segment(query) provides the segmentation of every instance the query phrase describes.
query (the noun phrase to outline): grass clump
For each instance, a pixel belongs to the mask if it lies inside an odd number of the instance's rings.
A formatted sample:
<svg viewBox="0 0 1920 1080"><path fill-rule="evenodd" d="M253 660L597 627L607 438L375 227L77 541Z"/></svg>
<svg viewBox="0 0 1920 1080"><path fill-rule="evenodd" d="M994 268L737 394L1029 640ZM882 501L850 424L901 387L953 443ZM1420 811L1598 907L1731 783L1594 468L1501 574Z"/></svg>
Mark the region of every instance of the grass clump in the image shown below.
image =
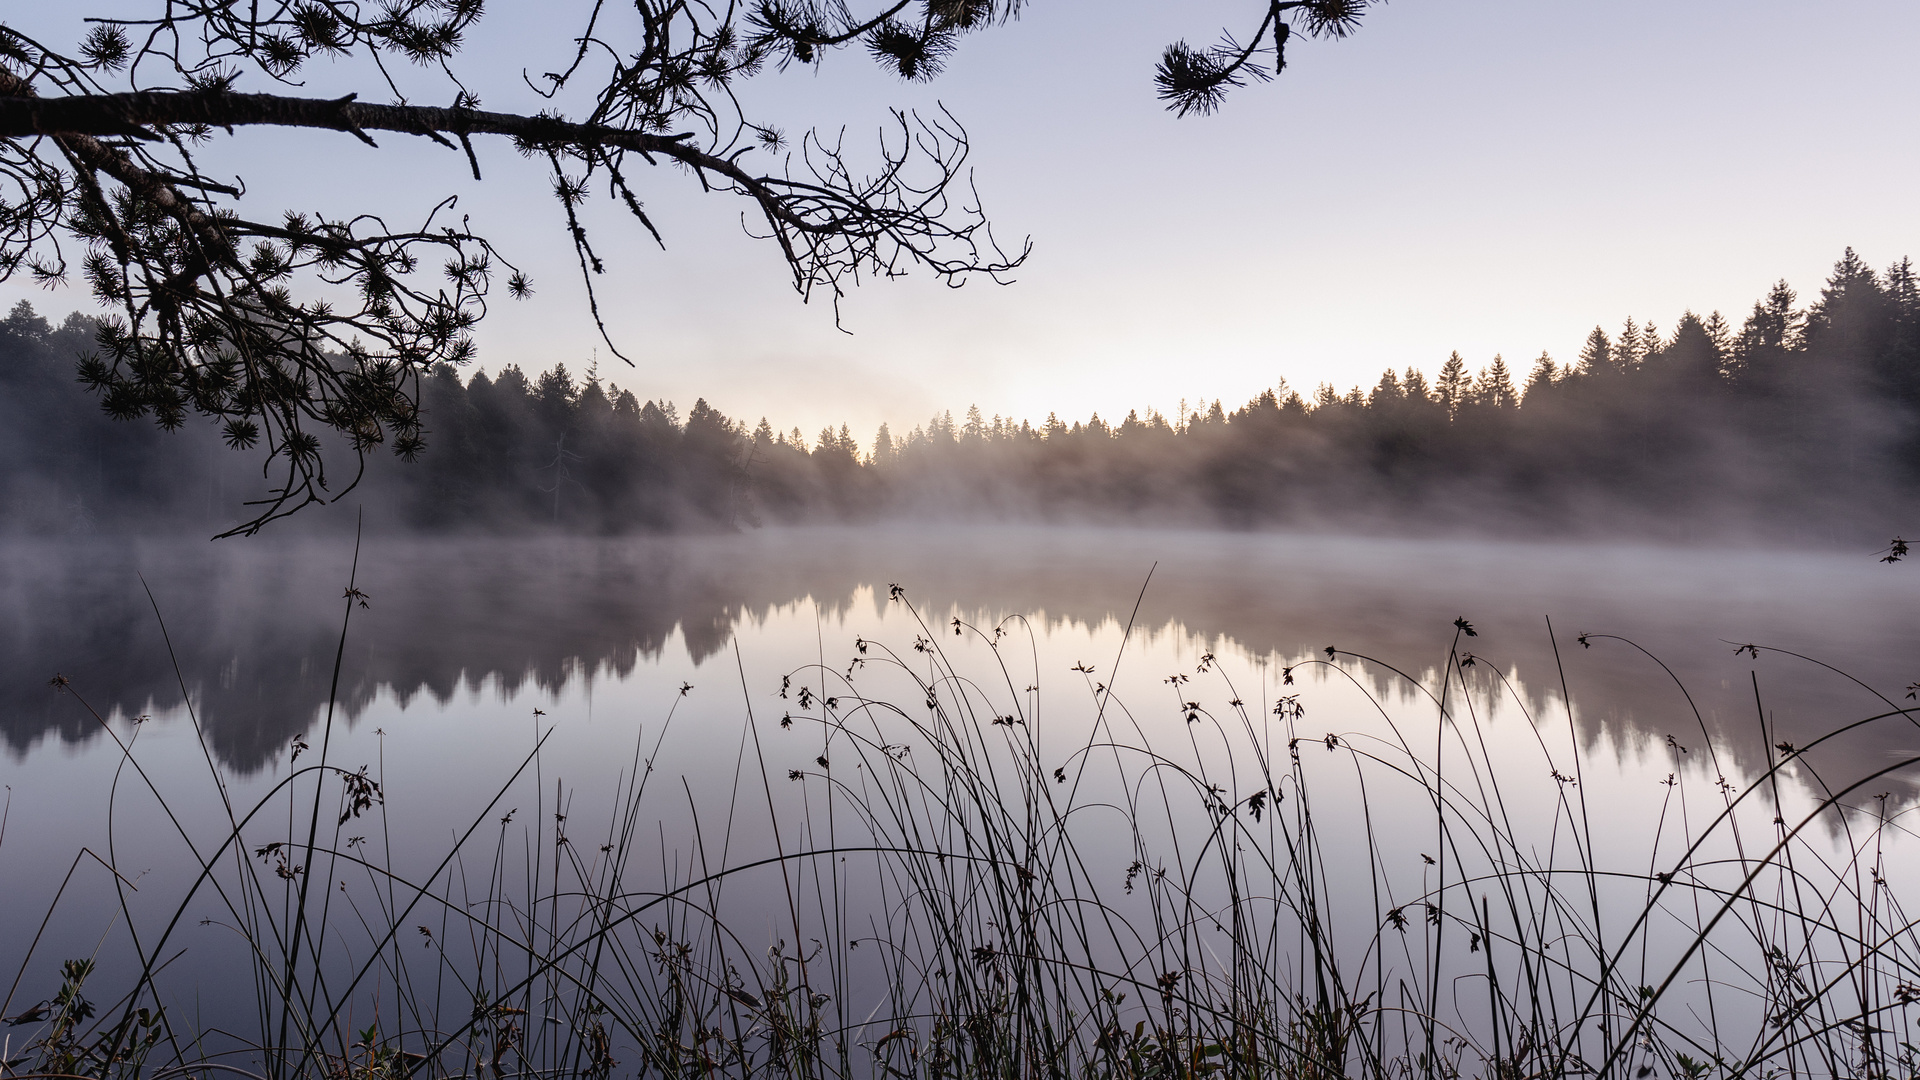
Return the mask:
<svg viewBox="0 0 1920 1080"><path fill-rule="evenodd" d="M1892 779L1920 758L1901 758L1837 784L1812 767L1821 745L1913 714L1891 702L1800 747L1770 738L1766 766L1740 777L1698 713L1699 741L1668 740L1675 763L1645 834L1588 767L1563 682L1557 712L1538 714L1496 665L1462 647L1477 631L1460 619L1441 663L1417 675L1330 648L1251 696L1213 655L1165 679L1166 699L1150 708L1123 700L1110 683L1126 660L1075 666L1082 704L1041 708L1039 651L1025 622L926 624L898 585L889 594L918 628L910 645L857 641L844 667L822 662L783 675L778 716L748 708L731 786L719 795L655 768L686 689L600 793L545 784L542 735L434 860L396 855L382 769L348 769L334 761L332 714L270 790L243 807L207 754L223 828L201 833L175 813L120 734L125 769L156 796L191 857L195 878L151 929L132 932L111 1005L88 1000L92 961L69 961L56 991L36 1005L10 993L7 1076L347 1078L665 1077L950 1078L1269 1078L1908 1077L1920 1070L1906 1033L1920 1015L1920 941L1900 902L1889 852L1906 831ZM206 910L239 933L250 1014L184 1024L183 995L165 979L182 926ZM1308 671L1348 688L1373 714L1338 731L1309 728ZM1501 697L1526 723L1493 730L1487 708ZM1624 640L1582 634L1582 646L1634 648ZM107 858L124 909L133 886ZM341 631L361 603L350 584Z"/></svg>

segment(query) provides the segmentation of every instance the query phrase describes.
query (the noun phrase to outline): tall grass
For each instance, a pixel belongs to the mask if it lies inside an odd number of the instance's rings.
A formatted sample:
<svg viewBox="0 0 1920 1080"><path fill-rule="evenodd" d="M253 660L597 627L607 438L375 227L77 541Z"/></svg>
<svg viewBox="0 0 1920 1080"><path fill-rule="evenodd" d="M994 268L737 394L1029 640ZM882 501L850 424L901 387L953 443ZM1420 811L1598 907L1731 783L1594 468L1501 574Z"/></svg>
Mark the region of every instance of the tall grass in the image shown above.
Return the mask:
<svg viewBox="0 0 1920 1080"><path fill-rule="evenodd" d="M1262 698L1212 656L1164 679L1164 701L1124 702L1110 686L1126 655L1074 669L1085 688L1042 713L1038 651L1026 622L927 624L896 585L889 594L918 628L911 643L857 642L850 656L782 674L777 692L736 664L749 694L735 781L719 798L655 767L684 693L635 743L591 822L573 812L580 792L545 784L540 735L430 864L396 856L382 769L346 769L335 760L333 709L268 792L240 805L210 752L204 755L222 826L203 832L177 812L129 738L95 714L121 749L128 783L147 787L191 857L195 880L155 921L108 849L131 970L68 961L53 986L29 956L7 997L7 1076L510 1077L1289 1077L1883 1077L1916 1075L1920 942L1889 880L1889 849L1906 841L1890 778L1919 757L1832 784L1810 767L1807 751L1871 725L1912 722L1893 701L1799 748L1772 737L1756 681L1755 723L1772 756L1756 775L1736 776L1706 726L1667 747L1676 762L1649 835L1621 835L1622 807L1599 804L1565 689L1541 716L1455 624L1442 662L1416 674L1335 649L1286 670ZM251 1015L188 1020L167 976L183 927L210 907L243 941ZM1302 676L1349 683L1374 719L1337 732L1311 726ZM1485 709L1500 696L1526 720L1492 732ZM359 593L348 584L334 685ZM1633 650L1629 641L1582 634L1579 646Z"/></svg>

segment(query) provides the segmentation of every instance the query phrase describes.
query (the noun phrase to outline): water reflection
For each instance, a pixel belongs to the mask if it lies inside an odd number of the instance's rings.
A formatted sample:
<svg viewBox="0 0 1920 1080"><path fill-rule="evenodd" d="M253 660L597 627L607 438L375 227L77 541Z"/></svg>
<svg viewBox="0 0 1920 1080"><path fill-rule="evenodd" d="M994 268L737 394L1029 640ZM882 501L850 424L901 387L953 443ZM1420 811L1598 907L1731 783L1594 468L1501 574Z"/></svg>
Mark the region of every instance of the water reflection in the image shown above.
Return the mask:
<svg viewBox="0 0 1920 1080"><path fill-rule="evenodd" d="M1040 788L1072 803L1089 893L1130 904L1144 851L1206 853L1217 799L1250 810L1269 763L1311 794L1350 954L1378 956L1379 899L1339 891L1392 885L1389 912L1432 887L1442 841L1415 761L1445 762L1464 830L1481 821L1515 851L1642 871L1674 853L1767 760L1770 743L1797 742L1890 706L1847 678L1781 653L1735 654L1736 642L1795 649L1841 666L1900 705L1920 666L1913 652L1920 569L1853 556L1174 532L1002 529L954 531L797 531L641 540L368 540L355 578L371 607L353 610L339 697L357 728L333 731L330 759L346 770L372 766L388 800L361 825L401 874L429 878L475 822L488 826L460 855L559 853L561 822L604 855L623 782L654 776L630 850L639 890L690 880L695 866L753 864L782 832L793 851L861 841L842 801L878 769L936 769L945 758L913 727L931 658L911 646L928 634L954 665L940 689L953 736L1004 765L1030 744ZM342 542L0 548L0 728L12 749L0 911L57 911L44 939L0 940L0 970L32 960L31 986L52 985L58 958L99 953L108 972L139 968L99 942L124 913L102 870L54 905L60 870L90 843L139 881L142 927L168 923L198 861L171 826L198 838L225 836L225 799L249 807L285 774L291 738L315 724L329 695L353 550ZM172 991L208 1016L241 1017L255 1004L215 897L202 894L184 922ZM760 956L772 940L831 936L781 914L782 878L747 875L712 910ZM1835 787L1889 765L1919 741L1902 717L1826 746L1810 763ZM139 776L126 771L86 710L46 686L55 671L101 713L162 718L137 728ZM1764 834L1778 807L1796 821L1821 794L1821 779L1797 763L1783 792L1765 789L1744 811ZM1417 684L1437 689L1460 617L1476 631L1457 646L1476 655L1443 727ZM857 924L870 889L826 858L793 871L801 884L843 890ZM1844 815L1827 815L1807 837L1826 865L1846 867L1855 842ZM1164 760L1190 771L1161 791L1165 814L1116 817ZM177 709L185 691L229 776L215 786ZM1014 618L1013 649L950 631L954 613L984 627ZM1628 913L1644 902L1630 873L1591 901ZM256 855L290 833L268 813L243 831ZM1574 807L1592 807L1598 835L1563 844ZM1708 875L1741 865L1718 836L1699 861ZM1883 814L1892 777L1848 800ZM1666 925L1649 933L1655 962L1678 950ZM1576 731L1590 753L1570 755L1562 671ZM1307 714L1274 717L1275 699L1295 693ZM887 600L891 583L903 585L922 619ZM1010 778L980 805L992 812L1020 784ZM853 674L856 634L878 642ZM1453 865L1455 884L1497 868ZM913 710L863 709L862 695ZM540 760L513 779L542 735ZM709 850L696 821L724 837ZM846 694L829 719L821 699Z"/></svg>
<svg viewBox="0 0 1920 1080"><path fill-rule="evenodd" d="M1455 617L1467 616L1479 634L1460 645L1484 657L1476 670L1515 675L1537 717L1558 710L1562 667L1584 739L1615 729L1614 746L1697 736L1703 721L1742 769L1760 764L1768 738L1795 742L1890 706L1851 681L1785 655L1735 656L1746 641L1803 652L1835 665L1899 705L1920 669L1913 647L1920 624L1920 570L1849 555L1118 530L1001 529L924 531L802 530L682 538L473 540L369 539L357 575L372 605L354 614L339 697L352 717L387 690L403 705L423 694L443 703L465 687L555 690L589 673L623 680L677 639L698 663L724 648L737 624L807 600L832 617L868 601L884 607L888 584L899 582L926 612L963 611L986 621L1018 612L1070 630L1133 618L1153 636L1196 640L1219 654L1290 664L1333 646L1429 678L1444 660ZM53 673L66 675L94 709L131 716L179 706L175 660L218 757L242 773L260 769L314 720L328 697L352 549L341 541L8 545L0 555L0 730L18 760L48 741L83 742L99 730L87 713L47 689ZM1894 722L1829 754L1822 767L1866 766L1913 742L1911 728ZM1624 634L1668 664L1673 676L1622 642L1577 643L1582 632ZM1393 692L1385 667L1364 665L1382 691ZM1149 647L1133 663L1168 663ZM148 587L172 637L162 637Z"/></svg>

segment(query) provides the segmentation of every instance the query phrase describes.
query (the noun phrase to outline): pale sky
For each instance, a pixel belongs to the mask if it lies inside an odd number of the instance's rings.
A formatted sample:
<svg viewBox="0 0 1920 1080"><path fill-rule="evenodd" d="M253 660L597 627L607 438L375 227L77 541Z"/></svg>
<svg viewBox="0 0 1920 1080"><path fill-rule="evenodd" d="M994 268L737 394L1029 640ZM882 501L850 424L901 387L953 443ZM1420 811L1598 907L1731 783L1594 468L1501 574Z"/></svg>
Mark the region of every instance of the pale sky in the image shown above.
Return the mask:
<svg viewBox="0 0 1920 1080"><path fill-rule="evenodd" d="M1031 0L1019 21L967 39L940 80L908 87L854 52L754 81L743 95L789 131L847 123L849 146L871 138L887 106L945 104L971 131L976 181L1001 238L1035 243L1016 284L947 290L925 276L863 285L842 302L843 334L828 303L800 304L775 249L741 234L742 200L701 193L688 175L669 169L636 178L669 246L665 252L605 203L589 219L610 271L601 281L610 328L637 368L600 356L601 373L645 399L707 400L733 416L808 432L847 422L864 443L883 419L904 430L942 409L1072 419L1221 398L1230 409L1284 377L1296 387L1371 385L1383 367L1435 369L1456 348L1477 369L1499 352L1520 372L1543 350L1570 360L1589 329L1633 317L1670 328L1683 309L1721 310L1737 324L1770 283L1783 276L1809 298L1846 245L1878 267L1920 250L1920 95L1911 73L1920 42L1920 6L1908 0L1612 0L1404 0L1377 8L1348 41L1295 41L1281 78L1237 91L1215 117L1173 119L1153 96L1152 63L1172 39L1210 45L1223 27L1245 34L1262 6L1250 0ZM245 212L273 219L283 207L415 217L446 193L535 278L533 301L498 299L479 336L482 366L586 368L598 345L546 174L495 139L477 144L487 180L474 184L460 155L395 135L372 151L345 135L254 131L220 143L209 166L246 178ZM465 61L488 109L540 108L518 77L558 63L580 3L496 0ZM51 25L102 5L0 2L5 21L61 40ZM91 302L78 288L49 295L15 283L0 288L56 315ZM310 93L336 88L318 73Z"/></svg>

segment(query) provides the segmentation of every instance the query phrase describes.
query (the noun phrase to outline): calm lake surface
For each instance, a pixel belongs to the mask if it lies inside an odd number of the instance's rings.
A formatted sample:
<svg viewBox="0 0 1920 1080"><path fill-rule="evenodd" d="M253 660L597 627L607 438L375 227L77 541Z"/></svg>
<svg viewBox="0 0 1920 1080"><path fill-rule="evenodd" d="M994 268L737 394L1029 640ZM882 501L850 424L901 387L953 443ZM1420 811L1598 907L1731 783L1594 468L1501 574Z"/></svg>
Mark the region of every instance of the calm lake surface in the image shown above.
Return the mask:
<svg viewBox="0 0 1920 1080"><path fill-rule="evenodd" d="M33 1001L62 957L112 953L126 925L149 929L172 912L122 908L103 867L77 855L83 847L114 864L143 900L179 891L195 865L149 784L188 830L222 831L221 796L249 804L287 775L298 741L319 754L331 695L336 701L328 759L383 781L386 843L397 863L429 862L473 821L513 811L604 823L616 787L644 758L668 784L650 821L663 878L685 877L689 846L673 834L699 819L727 821L736 853L764 844L806 784L763 789L762 776L849 775L856 759L816 717L826 696L920 707L926 692L911 676L938 657L960 676L938 689L984 717L1017 714L1046 762L1070 763L1100 725L1237 785L1249 767L1246 746L1286 756L1276 704L1298 708L1283 721L1302 741L1433 738L1436 693L1456 693L1488 760L1506 769L1519 816L1546 815L1560 791L1550 773L1581 768L1584 796L1604 809L1601 845L1642 861L1672 786L1702 794L1767 769L1776 743L1803 744L1842 724L1903 706L1920 668L1920 565L1881 565L1869 554L1144 531L1001 528L932 530L785 530L668 539L365 540L355 565L351 542L13 543L0 550L0 772L9 806L0 842L0 970L12 977L71 866L73 879L25 969ZM1827 744L1790 768L1782 801L1805 801L1920 750L1920 730L1900 717ZM214 921L179 932L176 972L216 1010L227 933ZM1382 786L1355 803L1412 855L1432 849L1409 797ZM1856 801L1886 792L1896 808L1912 805L1911 775L1894 771ZM732 821L745 790L760 808L752 823ZM366 607L343 601L350 575ZM543 734L539 761L513 778ZM1113 852L1115 889L1129 855Z"/></svg>

